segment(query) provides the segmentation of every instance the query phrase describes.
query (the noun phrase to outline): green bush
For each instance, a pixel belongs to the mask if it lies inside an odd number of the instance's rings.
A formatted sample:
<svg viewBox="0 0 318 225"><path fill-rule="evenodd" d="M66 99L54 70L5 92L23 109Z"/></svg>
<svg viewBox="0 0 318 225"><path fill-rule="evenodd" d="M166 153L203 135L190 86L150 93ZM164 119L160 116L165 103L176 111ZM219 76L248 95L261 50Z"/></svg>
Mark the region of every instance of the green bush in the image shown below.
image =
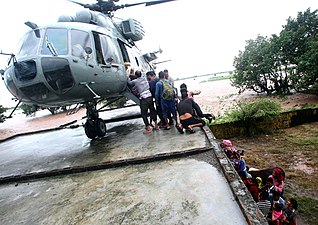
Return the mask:
<svg viewBox="0 0 318 225"><path fill-rule="evenodd" d="M120 108L124 106L125 106L125 105L127 101L128 100L124 97L122 98L121 98L115 102L111 104L110 105L111 108Z"/></svg>
<svg viewBox="0 0 318 225"><path fill-rule="evenodd" d="M31 115L36 113L35 112L38 110L38 106L34 105L31 105L23 104L19 107L22 109L23 113L27 115L27 116Z"/></svg>
<svg viewBox="0 0 318 225"><path fill-rule="evenodd" d="M260 99L253 102L243 102L239 101L233 108L226 110L224 115L217 118L213 123L214 124L228 123L233 122L237 122L241 125L238 126L244 127L244 135L251 136L258 133L270 132L270 130L263 128L259 127L259 123L262 121L271 119L280 113L281 109L281 105L272 100L266 99Z"/></svg>
<svg viewBox="0 0 318 225"><path fill-rule="evenodd" d="M281 108L280 104L275 102L275 101L267 99L260 99L253 102L244 102L238 101L234 107L227 110L225 112L224 116L221 117L216 120L216 122L220 121L225 122L242 121L246 122L253 121L259 118L264 117L270 118L275 116L279 114L281 110Z"/></svg>
<svg viewBox="0 0 318 225"><path fill-rule="evenodd" d="M272 117L277 115L280 113L281 107L279 104L272 100L266 99L261 99L256 101L248 103L244 102L238 102L235 108L231 110L226 112L227 115L234 120L238 120L247 121L254 120L261 117Z"/></svg>
<svg viewBox="0 0 318 225"><path fill-rule="evenodd" d="M1 104L0 106L0 123L4 122L5 120L5 116L2 114L6 111L6 107L5 109Z"/></svg>

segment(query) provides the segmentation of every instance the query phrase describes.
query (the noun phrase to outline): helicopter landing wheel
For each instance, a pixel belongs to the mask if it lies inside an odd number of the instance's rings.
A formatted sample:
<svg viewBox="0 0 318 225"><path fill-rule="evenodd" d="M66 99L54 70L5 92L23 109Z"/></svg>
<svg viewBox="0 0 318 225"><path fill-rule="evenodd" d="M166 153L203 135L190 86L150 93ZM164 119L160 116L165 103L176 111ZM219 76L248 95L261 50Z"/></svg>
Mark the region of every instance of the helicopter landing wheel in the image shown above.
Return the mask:
<svg viewBox="0 0 318 225"><path fill-rule="evenodd" d="M84 126L86 136L91 139L95 139L95 138L97 135L96 128L95 130L95 125L93 121L87 121Z"/></svg>
<svg viewBox="0 0 318 225"><path fill-rule="evenodd" d="M95 129L97 136L102 137L104 137L106 133L106 125L104 121L100 118L97 118L95 122Z"/></svg>

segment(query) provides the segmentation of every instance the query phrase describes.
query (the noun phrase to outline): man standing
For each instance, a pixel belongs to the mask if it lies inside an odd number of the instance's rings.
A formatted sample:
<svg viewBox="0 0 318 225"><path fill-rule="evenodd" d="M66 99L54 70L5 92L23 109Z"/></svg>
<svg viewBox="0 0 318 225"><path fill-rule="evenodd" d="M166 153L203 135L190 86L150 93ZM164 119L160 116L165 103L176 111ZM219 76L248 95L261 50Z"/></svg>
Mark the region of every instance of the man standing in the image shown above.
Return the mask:
<svg viewBox="0 0 318 225"><path fill-rule="evenodd" d="M177 87L176 89L174 86L174 80L170 75L169 77L169 72L166 68L163 72L164 74L164 78L169 81L172 85L175 95L176 98L178 95ZM167 117L169 122L169 125L173 125L174 124L171 116L171 113L168 113ZM175 104L177 105L178 100L179 99L175 98Z"/></svg>
<svg viewBox="0 0 318 225"><path fill-rule="evenodd" d="M159 105L160 103L162 110L162 114L166 124L165 129L168 130L171 128L169 123L168 122L168 114L171 113L175 122L177 128L179 126L177 120L176 103L175 105L174 95L172 94L166 96L165 93L166 91L164 86L169 86L172 90L172 84L167 80L165 78L164 72L160 71L159 74L159 80L156 85L156 90L155 94L156 104ZM166 82L166 84L163 83Z"/></svg>
<svg viewBox="0 0 318 225"><path fill-rule="evenodd" d="M151 132L150 124L148 120L148 108L150 111L150 117L154 122L155 123L154 130L159 130L157 123L157 116L156 111L154 107L153 100L153 98L149 89L149 84L146 78L142 77L141 71L137 70L135 73L136 79L132 80L128 79L128 84L133 86L137 91L139 95L140 102L141 114L143 121L146 127L144 133L145 134L150 134Z"/></svg>
<svg viewBox="0 0 318 225"><path fill-rule="evenodd" d="M174 87L174 79L173 78L169 76L169 73L167 69L166 69L162 72L164 72L164 75L165 79L169 80L173 87Z"/></svg>

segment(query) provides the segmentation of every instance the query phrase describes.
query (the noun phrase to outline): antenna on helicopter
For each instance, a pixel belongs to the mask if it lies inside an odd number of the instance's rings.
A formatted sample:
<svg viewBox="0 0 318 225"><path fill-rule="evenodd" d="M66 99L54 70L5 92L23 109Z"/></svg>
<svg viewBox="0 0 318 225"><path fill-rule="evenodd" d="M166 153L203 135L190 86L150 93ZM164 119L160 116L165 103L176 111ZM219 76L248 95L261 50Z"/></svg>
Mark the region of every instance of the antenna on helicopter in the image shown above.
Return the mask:
<svg viewBox="0 0 318 225"><path fill-rule="evenodd" d="M169 2L174 1L176 0L160 0L147 2L143 2L128 4L121 5L117 5L113 2L117 2L120 0L111 0L105 1L101 0L97 0L97 3L91 4L86 4L78 2L71 0L67 0L69 1L76 4L80 5L93 11L95 11L103 13L109 15L113 12L119 9L145 4L145 6L150 6L154 5Z"/></svg>

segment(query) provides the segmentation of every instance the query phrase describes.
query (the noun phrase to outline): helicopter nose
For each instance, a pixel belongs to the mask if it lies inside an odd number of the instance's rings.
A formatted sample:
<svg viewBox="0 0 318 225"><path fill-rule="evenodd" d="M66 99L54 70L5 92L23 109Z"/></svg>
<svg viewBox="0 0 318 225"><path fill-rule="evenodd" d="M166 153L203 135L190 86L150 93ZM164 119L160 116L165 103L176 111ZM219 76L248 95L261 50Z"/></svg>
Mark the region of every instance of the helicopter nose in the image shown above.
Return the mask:
<svg viewBox="0 0 318 225"><path fill-rule="evenodd" d="M29 81L35 78L37 74L36 65L35 61L34 60L30 60L28 61L16 62L14 63L15 71L15 75L18 80L23 82L24 81Z"/></svg>

